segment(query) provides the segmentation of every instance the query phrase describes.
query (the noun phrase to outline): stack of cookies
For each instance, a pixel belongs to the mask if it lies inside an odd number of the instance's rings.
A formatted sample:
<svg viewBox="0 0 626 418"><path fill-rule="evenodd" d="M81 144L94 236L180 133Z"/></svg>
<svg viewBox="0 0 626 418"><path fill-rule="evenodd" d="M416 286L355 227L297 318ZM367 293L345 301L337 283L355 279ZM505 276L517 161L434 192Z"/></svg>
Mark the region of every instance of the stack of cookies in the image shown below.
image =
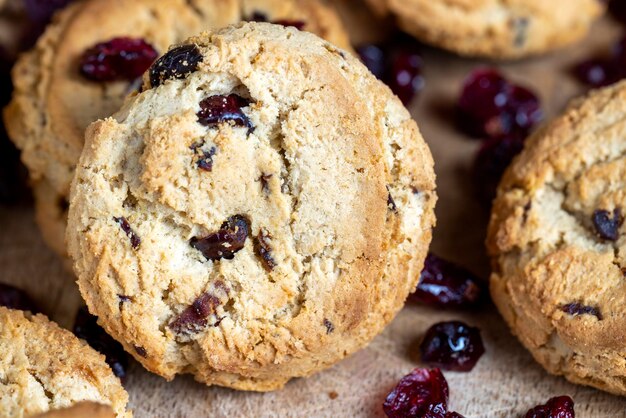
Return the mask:
<svg viewBox="0 0 626 418"><path fill-rule="evenodd" d="M334 5L346 15L366 4L350 0L236 0L86 0L73 2L56 14L35 46L20 57L12 72L13 98L4 111L5 126L29 171L38 221L43 237L75 273L82 298L105 330L148 370L169 380L188 373L201 383L243 390L268 391L282 388L291 378L308 376L330 366L367 345L393 319L417 285L435 226L435 177L431 153L404 104L354 56L349 33L364 34L360 18L350 19L346 29ZM548 371L616 393L626 394L624 357L623 272L619 268L623 202L621 105L626 86L620 85L583 99L531 139L502 181L494 207L488 247L493 259L492 291L495 302L514 331ZM11 416L130 416L127 394L100 354L43 316L0 307L0 348L11 355L0 360L0 414ZM366 0L373 11L422 41L465 55L515 59L552 50L580 39L605 6L595 0L578 0L561 8L533 0ZM582 280L589 275L602 276L602 281Z"/></svg>

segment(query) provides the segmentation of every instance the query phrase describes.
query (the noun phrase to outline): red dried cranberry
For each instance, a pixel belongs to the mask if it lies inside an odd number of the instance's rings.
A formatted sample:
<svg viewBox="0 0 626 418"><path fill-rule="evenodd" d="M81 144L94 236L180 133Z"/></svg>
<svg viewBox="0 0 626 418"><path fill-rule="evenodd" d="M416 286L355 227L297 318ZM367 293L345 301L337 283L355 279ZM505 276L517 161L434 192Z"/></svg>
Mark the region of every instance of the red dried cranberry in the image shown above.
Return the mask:
<svg viewBox="0 0 626 418"><path fill-rule="evenodd" d="M231 122L237 126L243 126L252 129L252 123L244 113L241 108L249 106L249 101L235 94L231 94L226 96L222 95L211 96L201 101L200 106L201 110L197 114L199 123L205 126L213 126L220 123Z"/></svg>
<svg viewBox="0 0 626 418"><path fill-rule="evenodd" d="M140 237L136 234L128 222L126 218L122 217L113 217L114 221L119 224L119 225L129 238L133 249L137 249L140 245L141 241Z"/></svg>
<svg viewBox="0 0 626 418"><path fill-rule="evenodd" d="M183 79L190 73L196 71L198 64L202 61L203 57L197 46L193 45L184 45L173 48L155 62L150 69L150 81L151 87L156 87L168 80L173 79Z"/></svg>
<svg viewBox="0 0 626 418"><path fill-rule="evenodd" d="M474 161L472 174L476 193L481 202L488 206L492 201L496 194L497 187L502 176L516 155L517 155L523 150L524 142L522 138L515 136L510 136L502 138L493 138L483 141L480 148L477 153Z"/></svg>
<svg viewBox="0 0 626 418"><path fill-rule="evenodd" d="M524 417L529 418L575 418L574 401L568 396L560 396L549 399L547 403L543 405L539 405L529 410Z"/></svg>
<svg viewBox="0 0 626 418"><path fill-rule="evenodd" d="M103 43L99 43L85 51L81 59L80 66L80 72L86 78L93 81L103 81L126 80L131 81L141 76L151 65L158 56L158 54L154 47L142 39L136 39L125 37L119 37Z"/></svg>
<svg viewBox="0 0 626 418"><path fill-rule="evenodd" d="M510 136L524 138L535 124L541 120L543 116L537 96L527 89L509 82L497 71L493 69L479 69L470 74L464 83L463 90L458 104L459 122L462 129L468 134L476 137L499 138Z"/></svg>
<svg viewBox="0 0 626 418"><path fill-rule="evenodd" d="M389 418L432 417L444 417L447 411L448 393L448 385L443 375L439 369L424 369L416 368L409 374L403 377L398 384L387 397L383 405L383 410Z"/></svg>
<svg viewBox="0 0 626 418"><path fill-rule="evenodd" d="M604 240L615 241L619 238L619 229L623 222L623 218L620 209L616 208L612 213L606 210L595 210L592 216L592 221L598 236Z"/></svg>
<svg viewBox="0 0 626 418"><path fill-rule="evenodd" d="M408 105L419 91L423 88L424 84L422 73L423 62L421 57L415 49L404 47L395 53L392 59L390 73L387 81L390 88L401 100L403 104Z"/></svg>
<svg viewBox="0 0 626 418"><path fill-rule="evenodd" d="M98 325L96 316L90 314L86 307L80 307L76 315L73 331L76 336L86 341L94 349L104 355L108 364L111 368L114 374L124 382L126 375L126 371L128 367L128 357L121 344L115 340L105 332L103 328Z"/></svg>
<svg viewBox="0 0 626 418"><path fill-rule="evenodd" d="M582 303L571 303L563 305L559 308L564 312L572 316L585 315L591 315L596 316L598 320L602 320L603 318L601 313L598 308L581 304Z"/></svg>
<svg viewBox="0 0 626 418"><path fill-rule="evenodd" d="M242 249L249 234L250 227L248 219L241 215L236 215L229 218L221 226L220 230L205 237L201 238L195 237L190 240L190 245L202 253L208 260L233 259L236 253Z"/></svg>
<svg viewBox="0 0 626 418"><path fill-rule="evenodd" d="M213 157L216 155L217 151L216 147L212 147L207 151L202 149L202 144L193 144L190 148L198 154L197 167L204 171L211 172L213 168Z"/></svg>
<svg viewBox="0 0 626 418"><path fill-rule="evenodd" d="M0 283L0 306L6 307L10 309L29 311L35 314L39 312L31 298L22 290L7 284Z"/></svg>
<svg viewBox="0 0 626 418"><path fill-rule="evenodd" d="M174 320L169 324L169 328L177 334L191 334L199 332L208 326L208 317L215 314L217 308L221 303L220 299L216 296L209 293L205 293L199 297ZM212 325L216 327L219 323L219 319Z"/></svg>
<svg viewBox="0 0 626 418"><path fill-rule="evenodd" d="M476 306L479 302L483 292L478 278L468 271L450 262L440 258L433 254L428 254L420 278L416 291L409 296L410 300L423 304L446 308L464 308Z"/></svg>
<svg viewBox="0 0 626 418"><path fill-rule="evenodd" d="M435 324L427 331L420 346L421 356L422 361L431 365L447 370L462 371L466 372L472 370L485 351L479 329L468 325L459 321L450 321Z"/></svg>
<svg viewBox="0 0 626 418"><path fill-rule="evenodd" d="M269 233L265 229L261 229L259 234L255 240L255 250L257 254L260 258L263 265L266 270L269 271L273 270L277 265L273 257L270 243L271 237Z"/></svg>

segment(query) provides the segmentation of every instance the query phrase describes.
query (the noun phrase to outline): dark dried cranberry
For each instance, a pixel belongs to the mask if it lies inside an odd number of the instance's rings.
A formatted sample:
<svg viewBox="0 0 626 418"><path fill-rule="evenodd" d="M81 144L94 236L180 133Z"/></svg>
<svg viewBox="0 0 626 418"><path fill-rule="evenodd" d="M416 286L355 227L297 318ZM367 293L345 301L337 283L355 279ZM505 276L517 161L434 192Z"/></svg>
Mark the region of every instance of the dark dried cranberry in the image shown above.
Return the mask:
<svg viewBox="0 0 626 418"><path fill-rule="evenodd" d="M375 45L365 45L357 48L356 50L362 62L370 71L374 75L380 80L384 81L387 70L387 57L382 47Z"/></svg>
<svg viewBox="0 0 626 418"><path fill-rule="evenodd" d="M39 311L36 307L32 299L22 290L7 284L0 283L0 306L6 307L10 309L13 309L29 311L33 313L39 313Z"/></svg>
<svg viewBox="0 0 626 418"><path fill-rule="evenodd" d="M398 211L397 210L397 206L389 190L389 187L387 187L388 194L387 203L388 209L394 212Z"/></svg>
<svg viewBox="0 0 626 418"><path fill-rule="evenodd" d="M466 79L458 105L459 123L462 129L470 135L478 137L497 138L512 136L523 138L527 136L530 130L543 116L538 97L526 88L510 83L497 71L493 69L480 69L475 71Z"/></svg>
<svg viewBox="0 0 626 418"><path fill-rule="evenodd" d="M147 352L145 348L140 346L134 346L135 352L142 357L147 358Z"/></svg>
<svg viewBox="0 0 626 418"><path fill-rule="evenodd" d="M481 299L482 289L479 279L471 273L455 264L440 258L433 254L428 254L420 278L416 291L410 295L410 300L423 304L446 308L464 308L476 306Z"/></svg>
<svg viewBox="0 0 626 418"><path fill-rule="evenodd" d="M387 82L392 91L400 98L403 104L408 105L419 91L424 87L424 79L422 75L422 71L423 63L421 55L414 49L405 47L400 49L393 55L390 72Z"/></svg>
<svg viewBox="0 0 626 418"><path fill-rule="evenodd" d="M220 230L205 237L201 238L194 237L190 241L190 245L202 253L208 260L233 259L235 254L242 249L249 234L250 227L248 219L241 215L236 215L229 218L221 225Z"/></svg>
<svg viewBox="0 0 626 418"><path fill-rule="evenodd" d="M500 181L502 176L516 155L523 151L524 143L523 139L517 136L510 136L502 138L493 138L483 141L475 157L472 169L472 173L475 191L480 201L489 206L496 194L497 187Z"/></svg>
<svg viewBox="0 0 626 418"><path fill-rule="evenodd" d="M177 334L191 334L199 332L208 326L208 319L211 315L215 315L217 307L222 303L217 296L209 293L205 293L200 296L175 319L169 324L169 328ZM214 326L219 325L219 319L217 319Z"/></svg>
<svg viewBox="0 0 626 418"><path fill-rule="evenodd" d="M612 84L626 77L626 38L623 38L614 45L611 53L607 55L594 57L580 63L574 67L574 73L579 80L593 87L600 87Z"/></svg>
<svg viewBox="0 0 626 418"><path fill-rule="evenodd" d="M203 56L197 46L193 45L183 45L172 49L156 61L150 70L150 79L151 87L156 87L168 80L173 79L181 79L186 77L189 73L194 72L197 68L199 63L203 60Z"/></svg>
<svg viewBox="0 0 626 418"><path fill-rule="evenodd" d="M125 37L119 37L103 43L99 43L85 51L80 62L80 72L85 78L95 81L103 81L126 80L131 81L141 76L150 66L158 56L158 54L154 47L142 39L136 39Z"/></svg>
<svg viewBox="0 0 626 418"><path fill-rule="evenodd" d="M200 106L201 110L197 113L199 123L205 126L213 126L220 123L231 122L237 126L243 126L252 129L252 123L244 113L241 108L249 106L249 101L235 94L231 94L227 96L221 95L208 97L200 102Z"/></svg>
<svg viewBox="0 0 626 418"><path fill-rule="evenodd" d="M448 385L443 375L439 369L424 369L416 368L409 374L403 377L398 384L387 397L383 405L383 410L389 418L426 417L444 417L447 411L448 393Z"/></svg>
<svg viewBox="0 0 626 418"><path fill-rule="evenodd" d="M213 168L213 157L216 155L217 151L216 147L211 147L208 151L201 149L201 146L194 145L190 148L200 155L199 156L197 162L197 167L204 171L211 172Z"/></svg>
<svg viewBox="0 0 626 418"><path fill-rule="evenodd" d="M606 210L595 210L592 216L592 221L598 236L604 240L615 241L619 238L619 229L623 222L620 209L615 208L612 214Z"/></svg>
<svg viewBox="0 0 626 418"><path fill-rule="evenodd" d="M98 325L97 321L97 317L90 314L86 307L80 307L76 315L73 331L76 336L84 340L93 348L105 356L107 362L115 375L123 381L126 376L126 371L128 367L128 357L121 344L119 343L106 333L103 328Z"/></svg>
<svg viewBox="0 0 626 418"><path fill-rule="evenodd" d="M334 330L335 328L332 322L327 319L324 319L323 323L326 329L326 333L329 334L330 334L335 331Z"/></svg>
<svg viewBox="0 0 626 418"><path fill-rule="evenodd" d="M459 321L450 321L435 324L427 331L420 346L421 356L422 361L429 364L446 370L463 371L471 371L485 351L479 329L468 325Z"/></svg>
<svg viewBox="0 0 626 418"><path fill-rule="evenodd" d="M269 271L273 270L277 265L273 257L270 243L271 237L269 233L265 229L261 229L258 236L256 237L254 246L257 254L260 258L263 265L266 270Z"/></svg>
<svg viewBox="0 0 626 418"><path fill-rule="evenodd" d="M564 312L568 314L573 316L584 315L591 315L596 316L598 320L602 320L603 318L601 313L597 307L588 306L580 303L570 303L561 306L560 309Z"/></svg>
<svg viewBox="0 0 626 418"><path fill-rule="evenodd" d="M113 217L114 221L119 224L119 225L129 238L133 249L137 249L140 245L141 241L140 237L136 234L130 225L125 217Z"/></svg>
<svg viewBox="0 0 626 418"><path fill-rule="evenodd" d="M529 418L575 418L574 401L568 396L562 396L549 399L547 403L543 405L539 405L529 410L524 417Z"/></svg>

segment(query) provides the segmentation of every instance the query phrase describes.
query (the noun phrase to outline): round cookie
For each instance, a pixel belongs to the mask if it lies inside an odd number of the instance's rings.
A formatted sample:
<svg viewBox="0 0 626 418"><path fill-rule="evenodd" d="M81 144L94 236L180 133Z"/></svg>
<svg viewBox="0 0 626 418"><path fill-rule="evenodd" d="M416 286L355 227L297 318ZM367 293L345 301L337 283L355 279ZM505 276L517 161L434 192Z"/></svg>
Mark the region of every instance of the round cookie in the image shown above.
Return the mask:
<svg viewBox="0 0 626 418"><path fill-rule="evenodd" d="M329 366L367 344L393 318L416 283L430 242L436 198L432 157L413 120L397 98L354 57L311 34L276 25L253 23L231 27L193 39L171 50L148 71L144 92L129 99L114 117L91 124L72 188L67 239L82 296L105 328L148 369L170 380L178 373L191 373L201 382L248 390L268 391L282 387L291 377L306 376Z"/></svg>
<svg viewBox="0 0 626 418"><path fill-rule="evenodd" d="M577 41L587 34L593 21L606 9L606 3L599 0L555 0L551 1L537 0L367 0L374 11L380 14L390 13L395 16L403 30L424 42L467 56L478 56L499 59L515 59L535 54L539 54L554 50Z"/></svg>
<svg viewBox="0 0 626 418"><path fill-rule="evenodd" d="M118 417L132 417L131 413L126 411L128 395L107 365L103 356L81 341L70 332L62 329L42 315L33 315L29 313L0 307L0 376L0 416L20 418L46 412L52 409L65 408L82 401L92 401L110 405Z"/></svg>
<svg viewBox="0 0 626 418"><path fill-rule="evenodd" d="M131 80L100 82L89 80L79 73L81 57L91 46L120 37L142 38L162 54L169 46L209 28L220 27L247 19L264 19L299 25L345 48L349 48L349 41L335 12L321 0L89 0L73 4L58 15L34 48L20 59L13 72L15 88L14 96L4 115L9 135L22 151L22 157L35 183L46 182L59 196L67 198L72 176L83 146L85 129L91 122L108 116L119 109L126 95L139 86ZM53 218L44 221L40 217L40 224L50 224L57 221ZM47 240L53 242L64 240L61 236Z"/></svg>
<svg viewBox="0 0 626 418"><path fill-rule="evenodd" d="M509 168L502 181L493 207L488 239L488 249L492 259L491 292L495 303L513 331L538 361L551 373L565 376L569 380L626 396L626 281L624 277L626 270L626 237L623 216L626 211L626 122L623 117L626 107L626 83L620 83L589 95L572 103L565 113L528 139L525 149Z"/></svg>

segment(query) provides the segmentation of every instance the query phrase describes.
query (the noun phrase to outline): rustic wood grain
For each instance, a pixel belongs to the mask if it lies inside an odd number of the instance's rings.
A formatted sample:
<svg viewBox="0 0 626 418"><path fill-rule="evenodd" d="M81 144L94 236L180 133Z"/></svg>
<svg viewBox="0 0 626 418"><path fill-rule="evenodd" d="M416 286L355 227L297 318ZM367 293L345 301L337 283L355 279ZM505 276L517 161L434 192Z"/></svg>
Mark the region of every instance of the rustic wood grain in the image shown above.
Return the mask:
<svg viewBox="0 0 626 418"><path fill-rule="evenodd" d="M382 417L381 402L399 378L419 364L416 354L420 337L427 327L436 321L459 318L481 328L487 352L472 373L446 373L451 393L451 408L469 417L520 417L530 407L555 395L568 394L576 400L576 417L626 417L626 399L612 396L590 388L569 384L562 378L550 376L539 367L511 334L493 307L486 307L482 313L441 312L408 305L385 332L368 347L329 370L310 378L293 381L282 391L267 394L245 393L219 388L208 388L196 383L190 377L180 377L169 383L133 364L127 385L135 417ZM425 49L427 87L413 108L413 113L433 151L437 167L439 196L438 221L433 247L435 252L465 265L486 278L488 269L483 243L487 214L474 199L468 173L478 142L467 139L455 130L451 116L463 77L482 62L461 59L442 52ZM69 328L80 300L72 275L64 271L62 264L44 245L34 224L31 208L0 208L0 282L12 283L28 290L50 317ZM501 66L513 79L525 82L541 94L548 115L555 115L570 98L584 91L569 75L568 71L572 64L596 51L607 49L620 31L607 20L596 26L589 40L554 55Z"/></svg>

